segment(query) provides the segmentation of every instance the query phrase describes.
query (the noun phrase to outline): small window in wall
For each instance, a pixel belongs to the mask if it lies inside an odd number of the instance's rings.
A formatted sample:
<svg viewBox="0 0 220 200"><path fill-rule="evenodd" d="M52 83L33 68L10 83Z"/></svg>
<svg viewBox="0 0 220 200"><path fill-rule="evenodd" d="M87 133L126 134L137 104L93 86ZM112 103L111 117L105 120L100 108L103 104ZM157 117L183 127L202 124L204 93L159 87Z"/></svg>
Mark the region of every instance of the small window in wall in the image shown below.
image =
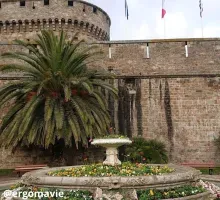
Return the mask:
<svg viewBox="0 0 220 200"><path fill-rule="evenodd" d="M85 4L84 4L83 8L83 12L85 12L86 11Z"/></svg>
<svg viewBox="0 0 220 200"><path fill-rule="evenodd" d="M68 0L68 6L72 7L73 5L73 0Z"/></svg>
<svg viewBox="0 0 220 200"><path fill-rule="evenodd" d="M44 0L44 5L49 5L49 0Z"/></svg>
<svg viewBox="0 0 220 200"><path fill-rule="evenodd" d="M25 1L20 1L20 6L23 7L25 6Z"/></svg>
<svg viewBox="0 0 220 200"><path fill-rule="evenodd" d="M1 1L0 3L0 9L1 7Z"/></svg>
<svg viewBox="0 0 220 200"><path fill-rule="evenodd" d="M93 7L93 13L97 13L97 7Z"/></svg>

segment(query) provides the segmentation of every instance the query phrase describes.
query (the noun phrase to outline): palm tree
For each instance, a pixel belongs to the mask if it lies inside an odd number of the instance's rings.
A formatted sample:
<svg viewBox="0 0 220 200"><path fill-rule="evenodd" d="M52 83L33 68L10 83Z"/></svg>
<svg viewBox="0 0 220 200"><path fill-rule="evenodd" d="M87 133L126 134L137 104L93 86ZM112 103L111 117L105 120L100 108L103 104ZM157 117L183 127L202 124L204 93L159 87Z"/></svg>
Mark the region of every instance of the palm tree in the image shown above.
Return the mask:
<svg viewBox="0 0 220 200"><path fill-rule="evenodd" d="M106 79L113 78L112 75L106 72L100 72L93 70L87 68L88 63L92 62L97 57L93 57L99 52L93 50L94 47L85 47L82 41L76 43L67 40L66 34L62 32L59 37L50 31L42 31L34 42L34 44L17 40L16 43L25 48L28 52L12 52L3 54L2 57L17 60L16 64L7 64L1 67L0 71L18 71L23 73L24 77L22 80L9 83L0 89L0 110L8 102L13 102L9 110L3 119L0 129L0 143L4 146L32 145L42 146L47 149L50 144L54 144L58 139L63 139L66 146L71 146L74 140L76 145L80 142L87 145L87 138L96 136L106 134L110 127L110 117L107 107L106 98L103 91L105 91L112 96L117 97L117 90L112 85L105 81L102 77Z"/></svg>

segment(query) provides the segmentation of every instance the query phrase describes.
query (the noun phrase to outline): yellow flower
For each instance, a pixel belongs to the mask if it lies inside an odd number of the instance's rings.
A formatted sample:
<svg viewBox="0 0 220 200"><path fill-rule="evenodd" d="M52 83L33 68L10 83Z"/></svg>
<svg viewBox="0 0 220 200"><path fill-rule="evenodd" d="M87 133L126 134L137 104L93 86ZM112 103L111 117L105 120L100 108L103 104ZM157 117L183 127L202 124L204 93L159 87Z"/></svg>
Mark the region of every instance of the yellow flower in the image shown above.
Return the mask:
<svg viewBox="0 0 220 200"><path fill-rule="evenodd" d="M150 195L153 196L154 194L153 190L150 190Z"/></svg>

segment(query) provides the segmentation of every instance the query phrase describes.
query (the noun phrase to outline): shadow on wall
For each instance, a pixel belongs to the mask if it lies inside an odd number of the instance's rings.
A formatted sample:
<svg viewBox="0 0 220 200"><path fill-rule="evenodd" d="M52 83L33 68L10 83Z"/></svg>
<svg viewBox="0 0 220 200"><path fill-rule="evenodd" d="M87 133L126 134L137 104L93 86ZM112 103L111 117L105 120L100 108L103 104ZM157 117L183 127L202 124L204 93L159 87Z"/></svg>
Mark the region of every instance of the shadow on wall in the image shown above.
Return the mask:
<svg viewBox="0 0 220 200"><path fill-rule="evenodd" d="M171 103L170 97L169 84L167 80L165 82L164 102L165 114L166 118L168 133L168 139L170 143L169 158L171 161L172 159L172 155L174 148L174 138L173 140L174 135L173 124L172 118Z"/></svg>

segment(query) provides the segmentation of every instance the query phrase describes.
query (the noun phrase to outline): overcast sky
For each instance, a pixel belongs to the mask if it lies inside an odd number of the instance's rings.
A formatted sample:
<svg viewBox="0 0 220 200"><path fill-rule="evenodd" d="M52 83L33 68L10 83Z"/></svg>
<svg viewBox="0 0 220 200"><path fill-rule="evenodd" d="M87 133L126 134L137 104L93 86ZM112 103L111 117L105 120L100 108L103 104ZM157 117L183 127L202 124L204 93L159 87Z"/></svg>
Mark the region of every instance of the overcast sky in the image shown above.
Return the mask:
<svg viewBox="0 0 220 200"><path fill-rule="evenodd" d="M153 39L164 38L164 23L161 17L162 0L127 0L129 8L129 20L126 20L124 6L124 0L87 0L88 2L93 3L105 10L109 15L112 21L111 32L111 40ZM165 0L165 8L167 12L165 17L166 31L166 38L189 38L202 37L199 0ZM220 37L220 0L202 0L204 9L203 14L204 37Z"/></svg>

